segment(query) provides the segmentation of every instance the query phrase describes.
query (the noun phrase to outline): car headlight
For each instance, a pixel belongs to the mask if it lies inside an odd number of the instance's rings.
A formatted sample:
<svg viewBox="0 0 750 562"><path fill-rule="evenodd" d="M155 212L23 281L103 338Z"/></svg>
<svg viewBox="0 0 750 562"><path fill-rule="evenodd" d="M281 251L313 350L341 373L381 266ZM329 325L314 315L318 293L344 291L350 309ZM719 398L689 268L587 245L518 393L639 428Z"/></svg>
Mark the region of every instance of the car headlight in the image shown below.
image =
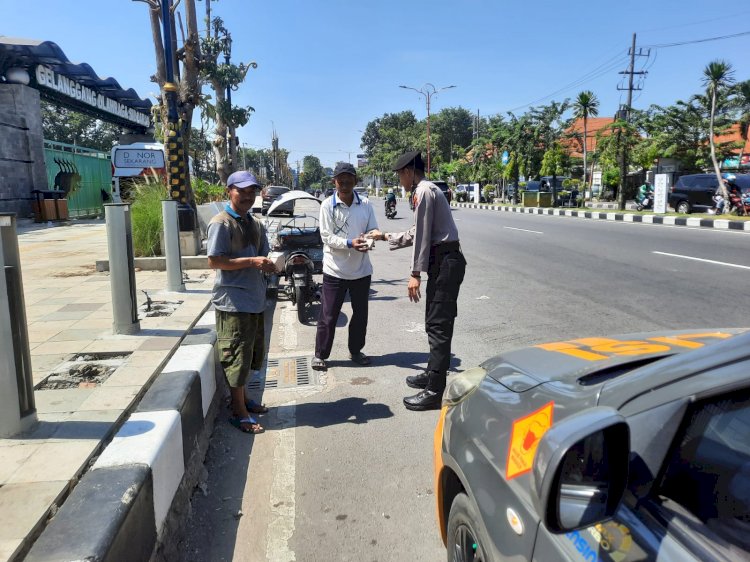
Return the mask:
<svg viewBox="0 0 750 562"><path fill-rule="evenodd" d="M482 367L475 367L455 376L451 382L446 388L444 393L442 402L443 406L451 407L456 405L467 398L479 386L488 372Z"/></svg>

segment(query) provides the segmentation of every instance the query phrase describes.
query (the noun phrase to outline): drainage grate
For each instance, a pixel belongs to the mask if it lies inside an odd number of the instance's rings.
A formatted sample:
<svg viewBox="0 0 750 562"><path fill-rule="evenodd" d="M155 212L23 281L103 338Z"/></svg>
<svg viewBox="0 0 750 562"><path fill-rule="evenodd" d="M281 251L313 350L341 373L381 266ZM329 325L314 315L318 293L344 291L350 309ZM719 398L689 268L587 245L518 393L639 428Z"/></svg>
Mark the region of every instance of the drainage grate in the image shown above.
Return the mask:
<svg viewBox="0 0 750 562"><path fill-rule="evenodd" d="M318 383L316 373L311 367L311 356L304 356L300 357L268 358L265 381L259 378L255 378L248 383L248 390L254 390L285 388L290 388L314 385Z"/></svg>

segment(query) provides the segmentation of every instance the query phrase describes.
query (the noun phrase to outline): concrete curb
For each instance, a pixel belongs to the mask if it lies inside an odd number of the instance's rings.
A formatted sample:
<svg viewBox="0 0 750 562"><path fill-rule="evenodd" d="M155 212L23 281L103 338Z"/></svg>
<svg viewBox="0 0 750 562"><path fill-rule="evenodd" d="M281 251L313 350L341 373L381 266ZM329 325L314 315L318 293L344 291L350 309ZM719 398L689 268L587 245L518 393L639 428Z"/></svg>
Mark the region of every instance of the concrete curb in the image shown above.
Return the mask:
<svg viewBox="0 0 750 562"><path fill-rule="evenodd" d="M208 311L200 319L148 390L137 407L77 486L33 546L25 559L32 562L149 560L178 559L175 542L168 539L178 534L187 519L190 495L198 482L219 402L215 350L214 311Z"/></svg>
<svg viewBox="0 0 750 562"><path fill-rule="evenodd" d="M652 215L642 215L624 212L601 212L554 208L519 207L470 203L452 203L452 207L469 208L542 215L565 216L599 220L607 220L648 224L657 224L673 226L681 226L711 228L727 230L750 231L750 221L736 221L724 219L713 219Z"/></svg>

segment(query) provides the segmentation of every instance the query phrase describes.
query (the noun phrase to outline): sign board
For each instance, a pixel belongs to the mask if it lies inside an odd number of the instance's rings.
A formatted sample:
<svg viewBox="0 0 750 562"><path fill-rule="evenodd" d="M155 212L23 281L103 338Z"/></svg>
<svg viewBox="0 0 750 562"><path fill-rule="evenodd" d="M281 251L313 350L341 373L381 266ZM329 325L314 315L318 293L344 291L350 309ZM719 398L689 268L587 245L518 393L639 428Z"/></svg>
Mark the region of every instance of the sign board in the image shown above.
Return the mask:
<svg viewBox="0 0 750 562"><path fill-rule="evenodd" d="M512 479L531 470L535 453L541 438L552 425L554 402L550 402L537 410L513 422L506 464L506 479Z"/></svg>
<svg viewBox="0 0 750 562"><path fill-rule="evenodd" d="M117 149L115 146L114 153L113 163L116 168L165 168L164 151L156 149Z"/></svg>
<svg viewBox="0 0 750 562"><path fill-rule="evenodd" d="M509 161L509 154L507 150L502 153L502 155L501 160L503 165L507 165Z"/></svg>
<svg viewBox="0 0 750 562"><path fill-rule="evenodd" d="M35 78L38 86L99 110L116 116L124 120L145 128L151 127L151 115L127 106L75 81L68 77L58 73L44 65L37 65L35 72Z"/></svg>
<svg viewBox="0 0 750 562"><path fill-rule="evenodd" d="M671 186L671 174L655 174L654 197L654 204L653 208L655 213L667 213L667 197L669 189Z"/></svg>

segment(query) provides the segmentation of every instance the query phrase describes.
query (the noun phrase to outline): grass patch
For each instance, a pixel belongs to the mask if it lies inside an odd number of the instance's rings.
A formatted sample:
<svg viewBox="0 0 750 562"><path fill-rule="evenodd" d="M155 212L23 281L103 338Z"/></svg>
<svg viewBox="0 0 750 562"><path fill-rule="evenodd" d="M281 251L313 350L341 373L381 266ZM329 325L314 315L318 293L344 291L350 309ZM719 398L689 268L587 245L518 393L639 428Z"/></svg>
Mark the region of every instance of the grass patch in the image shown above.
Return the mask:
<svg viewBox="0 0 750 562"><path fill-rule="evenodd" d="M162 216L162 202L167 196L167 187L162 184L141 184L136 187L131 208L131 221L134 251L135 256L146 257L161 255L160 238L163 227Z"/></svg>

